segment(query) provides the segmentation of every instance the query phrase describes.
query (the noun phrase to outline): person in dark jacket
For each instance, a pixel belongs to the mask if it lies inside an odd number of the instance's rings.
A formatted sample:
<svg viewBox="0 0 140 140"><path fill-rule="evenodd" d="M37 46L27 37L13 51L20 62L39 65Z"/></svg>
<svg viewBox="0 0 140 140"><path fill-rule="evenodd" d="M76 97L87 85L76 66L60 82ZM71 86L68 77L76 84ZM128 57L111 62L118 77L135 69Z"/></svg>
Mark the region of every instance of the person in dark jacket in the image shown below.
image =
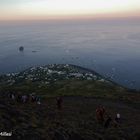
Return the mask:
<svg viewBox="0 0 140 140"><path fill-rule="evenodd" d="M108 116L107 120L105 121L104 128L108 128L109 127L111 122L112 122L112 120L111 116Z"/></svg>
<svg viewBox="0 0 140 140"><path fill-rule="evenodd" d="M104 121L105 112L106 112L104 107L100 105L100 106L97 107L96 112L96 118L99 123L103 123Z"/></svg>

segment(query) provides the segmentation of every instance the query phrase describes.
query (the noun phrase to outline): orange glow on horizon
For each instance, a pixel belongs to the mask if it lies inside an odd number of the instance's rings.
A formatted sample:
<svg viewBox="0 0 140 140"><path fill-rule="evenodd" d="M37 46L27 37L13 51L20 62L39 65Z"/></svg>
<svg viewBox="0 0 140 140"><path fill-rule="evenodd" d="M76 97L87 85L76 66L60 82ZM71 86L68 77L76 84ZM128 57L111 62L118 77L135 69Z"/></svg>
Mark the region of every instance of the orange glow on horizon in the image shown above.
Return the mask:
<svg viewBox="0 0 140 140"><path fill-rule="evenodd" d="M13 0L13 3L9 4L8 4L8 0L4 0L7 1L7 4L3 5L0 5L0 20L20 20L25 19L29 20L38 19L58 19L73 18L90 17L95 18L114 17L128 17L135 16L139 17L140 13L140 0L89 0L17 0Z"/></svg>

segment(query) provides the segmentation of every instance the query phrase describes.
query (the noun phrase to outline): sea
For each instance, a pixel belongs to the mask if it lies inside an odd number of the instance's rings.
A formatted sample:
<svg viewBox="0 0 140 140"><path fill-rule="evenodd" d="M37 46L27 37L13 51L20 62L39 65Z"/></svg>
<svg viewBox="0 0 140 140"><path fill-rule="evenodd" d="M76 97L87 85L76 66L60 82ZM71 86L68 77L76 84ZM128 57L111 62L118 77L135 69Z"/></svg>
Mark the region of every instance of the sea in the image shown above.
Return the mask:
<svg viewBox="0 0 140 140"><path fill-rule="evenodd" d="M136 89L140 89L140 19L72 19L66 20L57 20L35 21L0 21L0 74L10 73L15 72L19 72L33 66L38 66L50 64L72 64L80 66L91 69L112 80L120 84L129 88ZM20 46L24 47L24 51L19 51Z"/></svg>

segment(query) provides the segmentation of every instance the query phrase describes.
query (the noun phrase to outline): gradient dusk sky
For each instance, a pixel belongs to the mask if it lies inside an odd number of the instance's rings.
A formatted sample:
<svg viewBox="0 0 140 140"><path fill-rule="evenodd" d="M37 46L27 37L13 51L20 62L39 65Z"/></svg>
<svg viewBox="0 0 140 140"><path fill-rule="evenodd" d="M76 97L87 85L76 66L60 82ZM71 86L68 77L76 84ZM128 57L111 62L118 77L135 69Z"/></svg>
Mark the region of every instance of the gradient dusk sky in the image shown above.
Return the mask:
<svg viewBox="0 0 140 140"><path fill-rule="evenodd" d="M140 14L140 0L0 0L0 20L6 20L25 19L48 19L54 17L54 18L76 16L81 16L90 15L94 17L107 16L127 16L125 17L134 16L139 16Z"/></svg>

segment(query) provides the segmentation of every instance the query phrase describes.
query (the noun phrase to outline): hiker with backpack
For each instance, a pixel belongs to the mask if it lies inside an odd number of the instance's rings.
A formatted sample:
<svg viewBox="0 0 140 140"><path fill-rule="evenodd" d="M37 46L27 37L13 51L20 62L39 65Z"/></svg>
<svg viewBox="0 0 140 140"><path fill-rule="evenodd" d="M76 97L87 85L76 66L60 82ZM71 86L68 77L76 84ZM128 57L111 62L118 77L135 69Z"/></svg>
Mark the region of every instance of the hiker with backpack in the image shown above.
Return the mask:
<svg viewBox="0 0 140 140"><path fill-rule="evenodd" d="M96 112L96 118L99 123L103 123L104 122L104 118L105 112L106 112L104 107L100 105L100 106L97 107Z"/></svg>

